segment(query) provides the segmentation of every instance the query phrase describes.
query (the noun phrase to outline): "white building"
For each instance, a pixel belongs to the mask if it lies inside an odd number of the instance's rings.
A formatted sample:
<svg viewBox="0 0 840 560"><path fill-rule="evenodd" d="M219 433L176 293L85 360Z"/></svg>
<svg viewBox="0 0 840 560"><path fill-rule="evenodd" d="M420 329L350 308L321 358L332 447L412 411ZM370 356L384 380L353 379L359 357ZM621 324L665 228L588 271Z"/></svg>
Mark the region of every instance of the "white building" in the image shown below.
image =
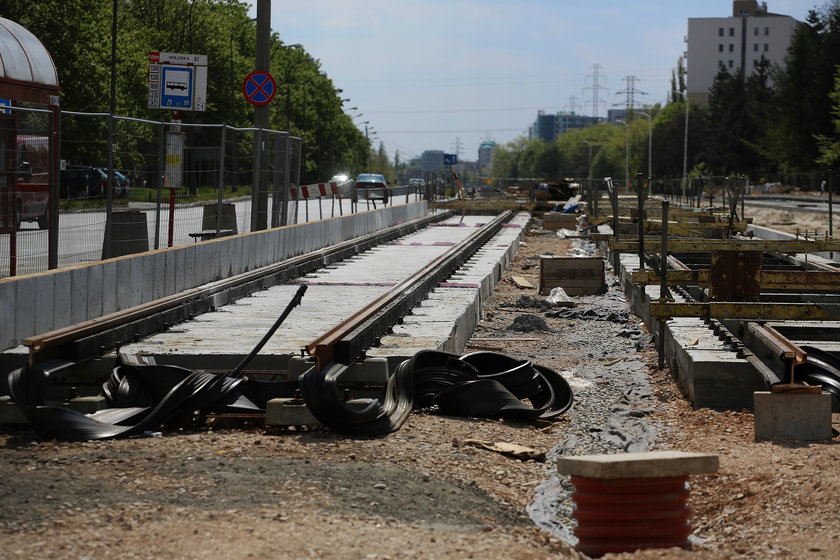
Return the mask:
<svg viewBox="0 0 840 560"><path fill-rule="evenodd" d="M754 0L733 0L733 16L720 18L688 18L687 55L687 89L692 102L708 103L709 91L720 68L724 67L732 73L740 69L748 76L753 72L756 62L763 57L775 64L783 65L788 48L799 22L792 17L768 12L767 3Z"/></svg>

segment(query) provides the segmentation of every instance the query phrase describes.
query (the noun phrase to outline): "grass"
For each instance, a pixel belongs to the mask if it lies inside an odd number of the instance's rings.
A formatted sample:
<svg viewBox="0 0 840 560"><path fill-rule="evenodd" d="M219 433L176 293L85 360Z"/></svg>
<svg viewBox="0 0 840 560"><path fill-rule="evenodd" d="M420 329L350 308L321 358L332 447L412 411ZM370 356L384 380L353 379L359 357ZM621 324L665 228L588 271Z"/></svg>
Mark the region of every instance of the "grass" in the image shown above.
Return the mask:
<svg viewBox="0 0 840 560"><path fill-rule="evenodd" d="M218 191L216 187L204 186L198 188L193 195L185 188L176 190L176 202L181 203L190 203L208 201L216 201L218 197ZM117 206L126 204L130 202L156 202L158 194L156 189L136 187L131 188L127 197L113 199L113 204ZM86 199L60 200L60 210L102 209L106 206L105 198L90 198ZM238 187L234 186L225 186L222 197L226 199L247 196L251 196L251 186ZM170 194L168 188L161 191L161 201L167 204Z"/></svg>

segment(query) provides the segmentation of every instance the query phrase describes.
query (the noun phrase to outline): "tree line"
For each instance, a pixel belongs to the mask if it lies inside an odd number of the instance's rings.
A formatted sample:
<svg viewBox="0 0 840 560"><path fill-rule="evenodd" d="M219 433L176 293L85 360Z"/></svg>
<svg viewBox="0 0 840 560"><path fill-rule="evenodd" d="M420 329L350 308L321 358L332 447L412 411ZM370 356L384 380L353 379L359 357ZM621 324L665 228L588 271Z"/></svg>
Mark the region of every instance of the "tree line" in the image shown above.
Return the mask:
<svg viewBox="0 0 840 560"><path fill-rule="evenodd" d="M235 0L119 0L117 14L116 114L150 120L169 120L168 111L148 109L148 53L152 51L203 54L208 56L207 110L203 112L180 112L183 123L223 123L237 127L252 127L253 109L241 93L242 79L254 69L256 42L255 22L250 20L248 3ZM270 128L287 131L302 139L301 182L321 181L338 172L355 173L366 170L371 153L370 144L342 108L342 92L322 70L320 62L308 54L302 45L288 45L274 32L270 39L271 73L277 81L278 91L270 106ZM112 2L100 0L17 0L0 4L0 16L17 22L38 37L50 53L57 69L62 91L62 110L84 112L108 112L110 106ZM71 119L61 132L67 138L92 132L81 129L75 130Z"/></svg>
<svg viewBox="0 0 840 560"><path fill-rule="evenodd" d="M798 27L790 44L784 67L774 66L764 59L750 72L720 70L713 83L707 105L688 102L688 145L686 166L687 176L723 176L744 175L756 182L785 180L789 184L811 188L819 184L826 172L840 165L840 0L833 0L820 9L810 11L805 23ZM521 138L498 148L494 157L493 175L503 177L585 177L623 179L627 165L630 179L638 173L648 174L648 156L652 155L651 175L655 178L683 177L686 103L681 94L671 91L666 104L643 107L650 119L630 110L625 124L602 123L588 128L568 131L551 142ZM685 70L681 58L671 78L672 91L684 91ZM653 148L648 151L649 133Z"/></svg>

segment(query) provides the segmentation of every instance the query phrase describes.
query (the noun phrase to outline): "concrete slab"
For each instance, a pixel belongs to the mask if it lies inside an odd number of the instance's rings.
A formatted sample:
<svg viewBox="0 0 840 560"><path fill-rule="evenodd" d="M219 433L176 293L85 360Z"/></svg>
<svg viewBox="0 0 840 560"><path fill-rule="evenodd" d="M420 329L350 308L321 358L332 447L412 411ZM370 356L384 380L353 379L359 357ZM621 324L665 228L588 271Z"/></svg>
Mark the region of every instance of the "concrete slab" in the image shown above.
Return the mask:
<svg viewBox="0 0 840 560"><path fill-rule="evenodd" d="M450 219L447 226L425 228L393 243L380 246L302 277L293 284L278 285L217 309L194 320L139 342L123 346L122 353L154 357L157 362L202 369L231 369L260 340L295 294L299 282L310 285L300 307L294 310L249 368L276 370L286 366L289 359L299 354L302 347L387 291L395 284L472 233L479 223L486 223L487 217L466 216L461 223L459 218ZM511 227L502 229L486 247L469 260L457 274L463 288L438 288L407 317L403 324L394 327L394 334L383 337L381 345L367 354L372 357L409 357L421 349L462 350L479 317L480 304L489 294L500 273L499 259L515 251L529 217L524 213L515 216Z"/></svg>
<svg viewBox="0 0 840 560"><path fill-rule="evenodd" d="M674 451L651 451L647 452L591 455L571 457L557 457L557 470L559 474L601 479L648 478L671 477L715 473L719 467L718 455Z"/></svg>
<svg viewBox="0 0 840 560"><path fill-rule="evenodd" d="M832 398L830 393L824 391L818 394L774 393L761 391L754 394L754 431L756 440L787 439L806 441L818 441L832 439Z"/></svg>

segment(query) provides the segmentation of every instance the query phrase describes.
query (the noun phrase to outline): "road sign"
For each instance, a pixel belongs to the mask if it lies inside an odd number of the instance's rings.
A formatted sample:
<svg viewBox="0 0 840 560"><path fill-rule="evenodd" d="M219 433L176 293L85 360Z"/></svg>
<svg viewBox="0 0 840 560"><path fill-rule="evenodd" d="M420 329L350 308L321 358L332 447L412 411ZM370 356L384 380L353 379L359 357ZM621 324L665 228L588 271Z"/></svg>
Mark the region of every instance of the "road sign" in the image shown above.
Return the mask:
<svg viewBox="0 0 840 560"><path fill-rule="evenodd" d="M242 89L243 93L247 101L256 106L262 106L267 104L275 97L277 90L276 82L272 76L267 72L257 70L251 73L243 80Z"/></svg>
<svg viewBox="0 0 840 560"><path fill-rule="evenodd" d="M9 99L0 99L0 114L10 114L12 110L3 108L4 107L10 107L11 105L11 100Z"/></svg>
<svg viewBox="0 0 840 560"><path fill-rule="evenodd" d="M171 53L152 51L149 56L148 108L159 109L204 111L206 107L207 61L207 55Z"/></svg>
<svg viewBox="0 0 840 560"><path fill-rule="evenodd" d="M161 65L160 86L160 103L163 108L184 109L192 108L193 68L188 66L179 66Z"/></svg>
<svg viewBox="0 0 840 560"><path fill-rule="evenodd" d="M444 165L456 165L457 163L457 154L444 154Z"/></svg>

